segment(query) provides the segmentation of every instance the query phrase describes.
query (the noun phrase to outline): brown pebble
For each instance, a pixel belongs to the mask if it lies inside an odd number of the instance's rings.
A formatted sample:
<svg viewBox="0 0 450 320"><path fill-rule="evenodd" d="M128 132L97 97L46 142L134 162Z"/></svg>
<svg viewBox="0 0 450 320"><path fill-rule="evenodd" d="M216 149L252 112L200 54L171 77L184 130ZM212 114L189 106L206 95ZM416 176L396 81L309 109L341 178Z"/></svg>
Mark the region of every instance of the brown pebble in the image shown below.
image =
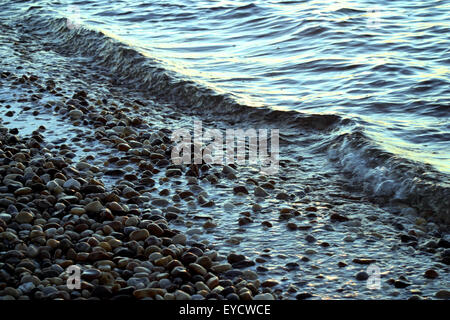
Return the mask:
<svg viewBox="0 0 450 320"><path fill-rule="evenodd" d="M438 277L439 275L436 271L432 269L428 269L426 272L425 270L424 277L430 279L434 279Z"/></svg>

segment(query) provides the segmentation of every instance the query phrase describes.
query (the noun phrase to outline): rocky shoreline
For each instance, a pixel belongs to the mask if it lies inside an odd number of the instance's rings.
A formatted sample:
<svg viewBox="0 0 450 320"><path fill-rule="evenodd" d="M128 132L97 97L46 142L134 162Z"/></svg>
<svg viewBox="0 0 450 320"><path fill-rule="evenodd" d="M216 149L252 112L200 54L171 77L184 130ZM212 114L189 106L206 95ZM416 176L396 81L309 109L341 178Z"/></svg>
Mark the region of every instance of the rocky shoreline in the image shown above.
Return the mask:
<svg viewBox="0 0 450 320"><path fill-rule="evenodd" d="M128 118L124 113L97 106L94 113L88 106L86 91L78 91L67 104L68 108L63 114L76 125L91 125L96 128L96 139L109 143L117 152L117 156L110 156L104 168L95 167L83 161L74 162L75 152L67 143L60 144L56 153L48 149L49 145L40 134L47 129L42 125L27 138L22 137L17 129L0 128L1 193L0 234L0 299L8 300L83 299L134 299L179 300L226 299L231 300L274 299L269 287L262 288L255 272L238 270L253 263L243 255L231 253L227 256L221 255L205 243L189 240L189 236L169 226L168 221L176 220L182 211L165 200L166 190L160 190L161 198L151 198L148 192L155 183L152 177L158 173L161 180L183 175L195 186L198 176L208 171L208 166L198 167L194 165L187 168L170 164L170 141L167 130L144 133L149 127L140 118ZM75 264L81 268L81 290L70 290L66 283L68 277L67 268ZM127 163L134 163L141 172L140 176L108 165L123 166ZM171 199L175 202L195 198L191 191L182 191ZM99 174L116 180L110 189L98 178ZM33 76L22 76L15 81L33 83L38 80ZM197 199L201 206L210 206L214 204L201 195ZM215 227L212 222L205 221L203 228ZM55 90L50 82L44 90ZM46 106L59 112L59 106ZM111 131L108 136L99 132ZM9 73L3 73L2 77L9 77ZM141 205L150 201L151 206Z"/></svg>
<svg viewBox="0 0 450 320"><path fill-rule="evenodd" d="M410 299L421 299L425 288L424 298L448 298L449 241L434 223L426 221L411 208L407 207L392 215L359 197L340 194L331 183L323 193L323 181L306 180L306 187L301 189L295 171L292 177L288 172L301 169L291 162L279 177L260 177L247 167L202 165L176 166L171 163L170 127L176 128L183 117L169 109L162 111L148 101L133 98L133 92L121 99L109 99L87 90L60 88L62 82L29 74L19 75L3 71L0 79L5 92L20 89L18 95L7 92L8 99L1 100L3 111L1 132L0 239L0 299L66 299L203 299L256 300L321 298L320 285L329 285L340 297L353 298L359 289L369 296L374 293L364 285L370 276L366 269L372 262L389 269L381 274L383 294L394 297L410 294ZM68 268L73 265L81 266L81 290L67 288ZM264 234L264 242L244 235ZM339 286L336 274L349 283ZM318 189L318 197L310 193L313 188ZM412 256L414 265L406 266ZM390 265L397 265L401 272L394 269Z"/></svg>

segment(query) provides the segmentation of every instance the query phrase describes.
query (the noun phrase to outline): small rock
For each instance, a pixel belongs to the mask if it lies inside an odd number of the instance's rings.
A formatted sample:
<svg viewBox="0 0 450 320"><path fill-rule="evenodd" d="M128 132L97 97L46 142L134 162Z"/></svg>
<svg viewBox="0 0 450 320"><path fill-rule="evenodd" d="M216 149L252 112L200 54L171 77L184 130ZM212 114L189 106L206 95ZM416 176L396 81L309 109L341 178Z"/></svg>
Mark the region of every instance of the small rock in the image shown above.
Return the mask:
<svg viewBox="0 0 450 320"><path fill-rule="evenodd" d="M84 115L82 111L78 110L71 110L68 115L69 115L72 120L77 120L79 119Z"/></svg>
<svg viewBox="0 0 450 320"><path fill-rule="evenodd" d="M91 202L85 206L85 210L88 212L92 213L96 213L100 212L103 208L103 206L100 201L96 200L96 201Z"/></svg>
<svg viewBox="0 0 450 320"><path fill-rule="evenodd" d="M271 228L273 226L271 222L267 221L263 221L261 224L264 226L269 227L267 228Z"/></svg>
<svg viewBox="0 0 450 320"><path fill-rule="evenodd" d="M258 294L253 297L253 300L275 300L272 294L268 293L261 293L263 294Z"/></svg>
<svg viewBox="0 0 450 320"><path fill-rule="evenodd" d="M229 174L236 174L236 170L235 170L229 166L228 165L224 165L226 166L223 166L223 171L222 169L223 173L224 173L228 175Z"/></svg>
<svg viewBox="0 0 450 320"><path fill-rule="evenodd" d="M369 277L368 273L364 271L363 271L356 273L356 279L359 281L363 281L368 279Z"/></svg>
<svg viewBox="0 0 450 320"><path fill-rule="evenodd" d="M211 269L213 271L217 273L222 273L228 271L232 269L232 265L228 263L223 263L225 264L220 264L212 266Z"/></svg>
<svg viewBox="0 0 450 320"><path fill-rule="evenodd" d="M203 267L200 265L196 263L190 263L189 265L189 269L195 274L199 274L203 276L207 274L207 270Z"/></svg>
<svg viewBox="0 0 450 320"><path fill-rule="evenodd" d="M68 179L63 185L64 188L69 189L80 190L81 186L81 184L76 180L72 178Z"/></svg>
<svg viewBox="0 0 450 320"><path fill-rule="evenodd" d="M146 289L142 289L136 290L133 292L133 295L138 299L140 299L148 297L153 298L157 295L165 296L166 290L159 288L144 288Z"/></svg>
<svg viewBox="0 0 450 320"><path fill-rule="evenodd" d="M355 239L350 235L348 235L344 237L343 240L347 242L353 242Z"/></svg>
<svg viewBox="0 0 450 320"><path fill-rule="evenodd" d="M179 290L178 289L175 293L175 296L176 300L190 300L192 299L190 295L187 293L183 291Z"/></svg>
<svg viewBox="0 0 450 320"><path fill-rule="evenodd" d="M130 233L129 237L132 240L139 241L147 239L150 235L148 230L144 229L139 229L141 230L136 230Z"/></svg>
<svg viewBox="0 0 450 320"><path fill-rule="evenodd" d="M397 288L405 288L411 285L410 284L410 283L405 282L401 280L397 280L394 282L394 286Z"/></svg>
<svg viewBox="0 0 450 320"><path fill-rule="evenodd" d="M186 237L184 234L178 233L180 234L176 234L172 239L172 243L177 244L185 245L186 243L187 238Z"/></svg>
<svg viewBox="0 0 450 320"><path fill-rule="evenodd" d="M90 269L83 271L83 273L81 274L81 278L89 282L95 279L97 279L101 277L101 271L97 269Z"/></svg>
<svg viewBox="0 0 450 320"><path fill-rule="evenodd" d="M424 277L430 279L434 279L438 277L439 275L436 271L432 269L428 269L426 272L425 270Z"/></svg>
<svg viewBox="0 0 450 320"><path fill-rule="evenodd" d="M27 195L31 193L32 193L33 190L29 187L24 187L17 189L14 193L15 196L18 196Z"/></svg>
<svg viewBox="0 0 450 320"><path fill-rule="evenodd" d="M296 295L296 299L299 300L304 300L312 297L313 295L311 293L305 292L304 293L300 293Z"/></svg>
<svg viewBox="0 0 450 320"><path fill-rule="evenodd" d="M242 193L245 194L249 194L247 188L244 186L235 186L233 189L234 194Z"/></svg>
<svg viewBox="0 0 450 320"><path fill-rule="evenodd" d="M243 278L247 280L254 280L258 279L258 276L254 271L250 270L246 270L244 271L243 272Z"/></svg>
<svg viewBox="0 0 450 320"><path fill-rule="evenodd" d="M207 229L211 229L217 227L217 225L211 221L207 221L203 224L203 228Z"/></svg>
<svg viewBox="0 0 450 320"><path fill-rule="evenodd" d="M330 218L332 221L341 222L345 222L349 220L350 219L337 213L333 213L330 217Z"/></svg>
<svg viewBox="0 0 450 320"><path fill-rule="evenodd" d="M227 258L228 262L232 264L238 262L243 261L247 258L244 255L240 254L230 253Z"/></svg>
<svg viewBox="0 0 450 320"><path fill-rule="evenodd" d="M365 259L355 258L354 260L353 258L353 262L358 264L367 265L377 262L376 261L375 259Z"/></svg>
<svg viewBox="0 0 450 320"><path fill-rule="evenodd" d="M273 287L279 284L279 282L273 279L269 279L265 281L260 285L263 287Z"/></svg>
<svg viewBox="0 0 450 320"><path fill-rule="evenodd" d="M129 150L130 150L131 147L128 144L124 143L120 143L119 145L118 143L117 149L120 151L125 151L125 152Z"/></svg>
<svg viewBox="0 0 450 320"><path fill-rule="evenodd" d="M241 226L249 224L253 222L253 219L252 219L248 217L242 217L238 219L238 224Z"/></svg>
<svg viewBox="0 0 450 320"><path fill-rule="evenodd" d="M291 222L292 223L289 223L287 224L287 228L292 231L293 231L297 230L297 226L296 224Z"/></svg>
<svg viewBox="0 0 450 320"><path fill-rule="evenodd" d="M25 224L33 222L34 216L31 212L24 211L22 211L16 215L15 220L20 224Z"/></svg>
<svg viewBox="0 0 450 320"><path fill-rule="evenodd" d="M79 216L83 215L86 211L84 208L79 207L75 207L70 210L70 214L71 214Z"/></svg>
<svg viewBox="0 0 450 320"><path fill-rule="evenodd" d="M268 197L269 195L264 189L258 186L256 188L255 186L254 192L255 196L260 197Z"/></svg>
<svg viewBox="0 0 450 320"><path fill-rule="evenodd" d="M446 290L442 290L438 291L435 295L436 298L442 299L446 299L446 300L450 299L450 291Z"/></svg>
<svg viewBox="0 0 450 320"><path fill-rule="evenodd" d="M168 206L170 204L168 200L160 198L156 199L155 199L150 202L154 205L164 207Z"/></svg>

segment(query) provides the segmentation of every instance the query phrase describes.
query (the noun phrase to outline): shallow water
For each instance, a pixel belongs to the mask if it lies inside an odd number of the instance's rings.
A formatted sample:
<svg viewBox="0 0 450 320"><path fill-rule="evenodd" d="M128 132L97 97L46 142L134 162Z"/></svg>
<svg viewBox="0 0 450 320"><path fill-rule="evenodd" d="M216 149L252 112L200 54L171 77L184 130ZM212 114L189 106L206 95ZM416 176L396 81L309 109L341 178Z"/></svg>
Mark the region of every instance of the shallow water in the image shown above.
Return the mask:
<svg viewBox="0 0 450 320"><path fill-rule="evenodd" d="M325 130L311 146L328 153L328 158L357 185L361 185L367 193L409 202L421 208L433 209L444 221L450 216L449 161L449 62L448 58L449 4L444 1L426 1L416 5L406 1L387 2L323 1L176 1L155 2L116 1L112 4L105 1L42 1L32 3L10 2L1 5L2 19L24 34L40 35L49 49L67 56L83 56L93 65L99 64L111 69L114 84L132 84L180 108L187 108L198 114L209 115L213 121L225 116L232 122L254 123L259 127L278 127L284 142L301 146L300 133L311 128Z"/></svg>
<svg viewBox="0 0 450 320"><path fill-rule="evenodd" d="M280 282L275 290L283 291L283 298L294 298L296 293L285 292L290 285L297 287L297 292L310 292L315 299L344 298L398 298L405 299L417 294L431 299L438 290L449 287L449 268L440 262L440 252L428 252L420 248L431 239L442 238L446 235L437 224L420 219L421 212L403 204L394 209L386 205L391 197L389 181L402 181L401 186L426 199L429 205L444 209L435 213L445 220L448 199L442 175L434 171L418 172L415 163L408 163L374 147L358 128L353 119L345 121L338 117L327 117L322 114L308 116L268 110L251 111L232 104L227 100L218 100L224 109L204 109L212 95L209 91L196 88L199 98L182 97L189 83L175 82L171 75L134 51L101 35L81 29L73 31L67 29L65 20L45 20L40 15L27 13L9 23L1 22L1 37L3 70L19 74L38 74L42 81L53 79L61 88L61 98L44 93L42 99L30 105L27 97L39 89L19 84L13 85L7 80L1 80L0 97L2 106L10 105L15 117L1 119L10 127L18 127L25 135L43 123L46 127L45 138L57 147L61 138L66 138L68 144L73 137L91 138L95 131L88 127L75 127L62 116L44 107L47 102L64 105L64 100L72 95L74 90L86 89L94 100L106 97L110 103L122 104L137 99L144 101L145 106L138 109L135 114L148 118L153 128L190 127L193 119L202 119L207 127L227 128L245 126L282 127L280 175L261 178L253 167L241 167L235 180L222 179L218 187L201 180L199 185L217 205L211 208L203 208L191 203L180 202L181 218L174 227L187 232L190 239L209 242L223 254L233 251L247 255L251 259L262 258L266 261L253 267L262 280L273 278ZM355 280L355 273L366 270L366 266L351 262L356 258L373 258L381 270L381 290L369 290L364 282ZM91 164L101 167L106 159L115 151L107 145L100 145L82 140L72 143L78 150L75 161L90 153L94 159ZM157 183L151 197L160 197L159 190L169 189L169 198L178 189L199 192L199 188L187 185L185 179L172 179L166 184L155 177ZM272 195L264 200L253 197L253 186L247 183L247 178L255 178L261 185L266 179L274 180L275 189L268 192ZM289 231L285 220L279 218L280 208L293 207L302 214L290 220L299 226L299 230ZM263 208L258 212L251 212L253 223L239 227L238 220L256 202ZM419 245L415 247L400 242L399 235L412 230L418 234ZM390 278L397 279L403 275L412 285L406 289L398 290L385 281ZM234 196L231 187L244 184L249 188L250 195ZM337 223L330 221L330 214L338 212L351 218L349 222ZM422 274L429 268L436 268L441 276L434 280L425 279ZM365 172L363 181L342 174L343 167L352 172ZM205 220L213 220L217 227L208 231L201 228ZM275 198L280 191L292 195L287 201ZM264 220L273 224L272 229L260 225ZM99 175L110 187L118 181L105 179ZM316 242L307 242L306 235L314 235ZM232 110L248 110L249 117L237 112ZM346 262L348 267L338 268L337 262ZM387 165L392 165L397 171L388 172ZM37 117L31 115L34 110L41 111ZM22 106L33 106L25 113ZM308 211L308 207L316 207L316 212ZM398 223L404 227L403 231L398 229ZM159 89L160 97L153 96ZM148 203L148 209L157 209Z"/></svg>
<svg viewBox="0 0 450 320"><path fill-rule="evenodd" d="M450 174L449 157L450 142L449 121L450 100L449 59L450 4L445 1L422 1L416 4L409 1L354 1L346 0L324 1L202 1L170 0L145 2L133 1L81 1L67 2L39 1L48 13L68 16L82 25L100 29L131 44L164 66L197 83L202 83L222 93L231 95L246 105L262 105L281 110L295 110L305 112L334 113L355 119L364 129L369 137L383 149L406 158L432 164L439 170Z"/></svg>

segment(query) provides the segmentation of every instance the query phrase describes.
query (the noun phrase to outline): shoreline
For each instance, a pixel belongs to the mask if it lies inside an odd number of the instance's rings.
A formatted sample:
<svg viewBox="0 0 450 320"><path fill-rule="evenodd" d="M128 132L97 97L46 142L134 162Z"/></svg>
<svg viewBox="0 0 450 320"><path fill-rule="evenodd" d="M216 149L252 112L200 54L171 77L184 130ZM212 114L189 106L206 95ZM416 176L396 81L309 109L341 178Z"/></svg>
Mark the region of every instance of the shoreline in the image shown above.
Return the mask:
<svg viewBox="0 0 450 320"><path fill-rule="evenodd" d="M251 205L252 209L231 216L237 225L237 235L229 234L230 229L221 230L227 222L212 214L190 214L189 209L198 206L213 213L221 201L215 199L212 189L231 188L224 195L224 208L239 207L247 195L243 190L254 191L257 185L265 186L268 199L278 199L283 203L292 201L292 194L280 192L275 196L271 190L281 182L253 179L248 175L246 186L233 181L246 179L228 176L230 172L238 175L247 171L236 167L203 176L210 187L199 186L189 167L170 165L168 149L158 149L170 141L166 127L154 128L139 116L139 106L129 102L122 108L102 101L83 90L62 98L64 102L43 100L40 107L29 108L23 105L43 98L26 91L29 99L18 98L22 104L7 109L13 117L27 111L25 126L33 118L56 127L41 128L32 132L32 146L42 148L39 152L54 153L47 162L36 162L36 170L42 173L50 170L52 176L29 181L19 174L15 180L2 179L3 197L10 200L2 213L2 253L0 260L9 276L4 273L0 293L4 299L24 299L30 295L34 299L118 298L173 299L228 298L232 300L269 299L297 299L320 298L320 294L306 289L303 273L325 280L316 257L322 250L331 259L336 255L327 250L336 246L333 235L327 242L323 232L340 234L339 228L353 230L343 238L349 249L361 236L354 232L362 227L374 239L384 239L380 232L372 231L350 214L328 212L327 208L307 201L296 200L299 206L281 207L276 220L266 216L270 207L262 198ZM299 259L285 263L285 267L271 267L275 258L285 260L282 246L247 255L249 246L239 247L250 239L238 235L256 228L259 220L264 233L276 230L278 223L291 235L297 234L309 245ZM418 228L407 233L400 231L406 227L394 224L408 255L412 255L416 247L421 252L442 255L442 265L436 262L420 276L427 282L444 281L442 289L435 292L434 298L446 297L445 278L448 262L448 243L443 237L440 241L427 240L428 236ZM366 270L371 263L381 263L384 258L358 253L353 258L341 256L335 268L344 270L353 264L349 277L363 286L369 275ZM69 293L64 283L68 276L63 270L73 263L79 263L87 268L82 274L84 293ZM43 92L38 76L17 77L11 74L5 77L21 86ZM392 294L416 284L401 274L398 278L382 279L382 285L395 288ZM32 219L22 225L16 220L19 213L29 220L29 210L8 205L30 200L39 203L36 211L31 213ZM2 148L13 148L20 131L9 121L9 140ZM183 176L191 190L171 190L167 182L172 180L175 187ZM59 98L57 90L47 83L46 92ZM325 211L331 223L317 225ZM287 274L299 275L298 281L285 281ZM202 235L213 235L214 244L201 239ZM420 299L419 290L415 289L411 297ZM26 154L15 157L22 161L28 162ZM25 275L20 280L16 275L16 268ZM20 174L29 171L18 164ZM125 278L118 277L117 269L126 274ZM22 241L36 244L30 247L22 245ZM186 207L177 208L178 203L187 203ZM47 142L46 137L53 137L53 142ZM60 201L61 192L68 193ZM360 203L363 199L356 198L351 200ZM19 241L11 247L10 241ZM50 209L54 212L41 215ZM189 279L191 284L183 287Z"/></svg>
<svg viewBox="0 0 450 320"><path fill-rule="evenodd" d="M181 128L191 128L194 120L201 120L209 127L223 129L239 126L262 125L256 121L242 121L245 115L235 114L230 120L228 109L222 114L186 105L180 108L163 87L161 94L155 96L141 88L136 81L119 72L121 64L110 67L106 60L98 63L94 57L76 54L70 44L63 41L61 47L48 46L49 36L23 34L20 29L2 25L4 33L0 55L4 64L0 79L0 102L3 124L10 129L18 128L21 135L29 135L41 125L47 129L40 132L49 152L64 156L67 164L75 169L64 175L80 174L104 183L104 188L114 194L113 198L121 207L126 204L134 222L129 227L144 229L152 216L165 218L167 229L185 235L187 246L199 243L216 251L219 265L229 263L227 257L232 254L245 256L244 262L232 260L236 265L228 276L260 282L262 292L271 291L276 299L433 299L445 296L449 281L449 247L448 228L429 220L421 209L401 202L392 208L386 200L364 191L361 185L352 186L339 167L333 165L326 156L310 146L323 143L328 133L320 129L335 117L325 117L326 123L305 120L289 132L284 132L279 172L276 176L262 176L251 166L227 167L218 166L204 167L199 178L190 176L190 167L172 167L173 176L167 177L166 170L170 165L169 150L157 151L164 144L168 145L169 132ZM370 262L379 268L380 289L369 289L365 278L369 276ZM280 124L290 116L274 110L274 117ZM1 206L1 213L14 222L15 216ZM26 239L28 228L12 232ZM82 243L81 249L90 251L97 243L93 240L89 247ZM104 207L106 198L98 198ZM86 183L79 178L80 188ZM125 239L134 230L128 229ZM9 297L0 289L0 296ZM289 144L291 136L296 144ZM16 270L14 263L8 270ZM119 218L125 214L119 209Z"/></svg>
<svg viewBox="0 0 450 320"><path fill-rule="evenodd" d="M155 209L141 209L139 205L150 200L143 195L143 187L152 183L152 176L160 171L167 173L167 154L160 149L139 158L136 154L130 159L144 171L139 185L131 187L138 178L119 169L97 168L85 162L72 163L76 151L66 144L59 146L60 154L49 154L48 145L41 135L46 129L41 126L30 138L21 140L18 129L1 128L3 165L2 206L5 210L1 216L1 246L2 280L1 291L4 299L69 299L92 298L110 299L149 298L170 300L177 299L221 299L226 298L230 300L273 299L272 295L260 292L260 284L254 272L242 272L233 268L232 264L249 262L244 256L231 253L226 257L218 255L217 251L208 249L208 245L190 240L185 234L169 226L169 221L175 219L181 211L175 207L169 207L164 215L157 207L165 207L167 201L161 198L151 200ZM68 290L65 282L68 276L64 270L71 265L81 265L81 290ZM112 190L94 176L100 171L113 177L123 176L123 180L114 179ZM67 113L75 123L90 116L76 108ZM115 145L119 154L126 155L132 149L128 143L122 142ZM138 129L142 122L136 118L125 121L129 130ZM83 103L86 97L85 93L80 92L73 97ZM168 138L161 133L158 148L163 147ZM141 136L134 140L135 145L149 137ZM237 276L243 276L240 280L230 281ZM121 160L112 156L110 162ZM147 156L157 161L153 165ZM124 119L113 119L113 123ZM28 150L23 145L31 146Z"/></svg>

